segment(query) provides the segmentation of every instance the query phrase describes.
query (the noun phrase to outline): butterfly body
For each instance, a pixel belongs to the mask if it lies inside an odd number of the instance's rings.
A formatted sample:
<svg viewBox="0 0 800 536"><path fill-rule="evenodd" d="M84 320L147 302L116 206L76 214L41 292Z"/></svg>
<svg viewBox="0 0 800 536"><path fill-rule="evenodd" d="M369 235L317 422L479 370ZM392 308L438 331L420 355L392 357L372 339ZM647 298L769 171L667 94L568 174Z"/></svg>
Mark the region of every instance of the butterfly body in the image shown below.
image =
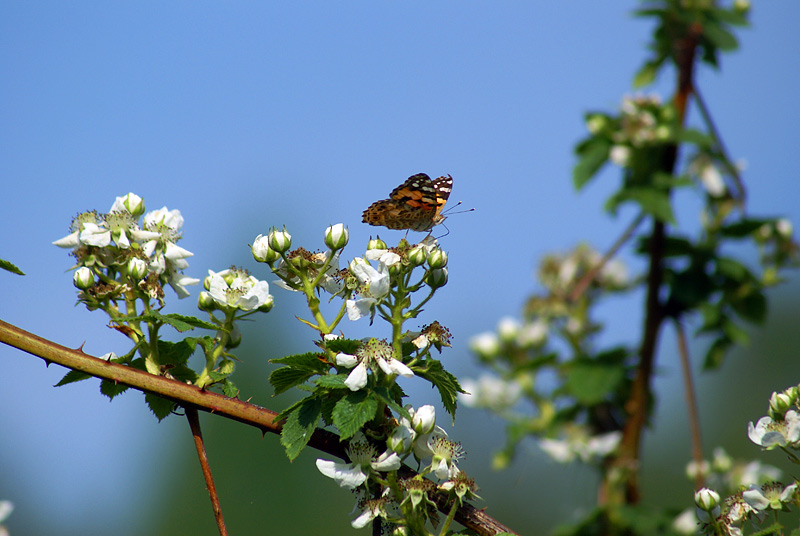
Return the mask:
<svg viewBox="0 0 800 536"><path fill-rule="evenodd" d="M369 206L363 213L363 222L376 226L384 226L390 229L400 230L405 229L424 232L429 231L435 226L443 222L445 218L441 213L449 197L452 188L453 178L449 175L432 180L427 174L420 173L409 177L406 181L391 192L389 199L378 201Z"/></svg>

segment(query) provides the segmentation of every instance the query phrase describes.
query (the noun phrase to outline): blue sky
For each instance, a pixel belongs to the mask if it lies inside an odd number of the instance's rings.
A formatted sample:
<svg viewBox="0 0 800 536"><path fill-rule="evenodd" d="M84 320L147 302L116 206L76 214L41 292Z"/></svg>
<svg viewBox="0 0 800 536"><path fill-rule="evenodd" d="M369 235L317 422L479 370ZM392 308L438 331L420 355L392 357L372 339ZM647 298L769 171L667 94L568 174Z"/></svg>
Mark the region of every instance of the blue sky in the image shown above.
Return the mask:
<svg viewBox="0 0 800 536"><path fill-rule="evenodd" d="M451 216L443 245L450 254L450 283L427 308L422 324L437 318L454 332L454 347L444 363L458 374L474 374L466 344L473 334L494 327L500 316L517 313L534 285L531 274L541 255L586 241L602 248L612 243L633 215L625 209L613 220L599 208L619 179L612 169L578 195L571 186L574 144L585 135L582 116L588 110L615 110L644 57L651 22L631 17L635 3L581 1L565 4L556 2L360 2L342 3L169 2L6 2L0 5L0 165L4 194L0 199L0 256L23 268L26 278L0 273L0 317L44 337L95 354L126 351L124 340L105 327L105 318L75 307L68 254L49 244L66 233L72 215L87 209L108 210L115 197L132 191L145 198L148 208L178 208L186 218L182 246L195 253L186 272L194 277L238 263L269 279L249 258L247 244L274 225L286 225L299 246L320 248L324 227L342 221L350 227L349 256L359 255L371 234L396 242L403 234L362 225L360 212L415 172L455 177L451 202L461 200L476 212ZM93 382L53 389L63 371L6 347L0 347L6 373L0 392L0 428L7 439L0 444L0 497L15 500L20 518L36 507L91 533L87 503L105 501L103 523L129 524L134 518L127 501L143 491L147 444L186 425L156 424L135 394L107 403ZM799 3L755 2L752 28L740 32L742 50L724 57L719 73L703 67L697 78L731 154L746 161L751 214L786 216L800 226L800 129L800 71L797 67ZM630 337L638 301L609 305L612 339ZM300 301L274 287L276 309L259 322L302 313ZM125 492L97 484L107 470L130 476L132 484ZM677 213L681 224L696 228L697 208L690 202ZM371 333L364 323L344 327L350 336L387 335L385 327ZM486 456L501 443L476 440L468 451ZM195 296L179 303L172 297L168 310L192 313ZM300 328L289 351L305 351L310 343ZM667 78L654 89L667 98L671 90ZM419 401L436 400L427 388L419 390ZM74 463L63 463L65 450Z"/></svg>

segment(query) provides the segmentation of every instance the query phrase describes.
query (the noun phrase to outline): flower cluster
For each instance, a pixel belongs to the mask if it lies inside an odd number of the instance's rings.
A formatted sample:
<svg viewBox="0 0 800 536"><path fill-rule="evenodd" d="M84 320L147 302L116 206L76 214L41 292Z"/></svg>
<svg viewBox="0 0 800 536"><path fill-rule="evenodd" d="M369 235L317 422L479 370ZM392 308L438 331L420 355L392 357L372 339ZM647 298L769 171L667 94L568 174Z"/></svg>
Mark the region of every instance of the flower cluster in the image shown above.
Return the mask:
<svg viewBox="0 0 800 536"><path fill-rule="evenodd" d="M131 193L117 198L108 213L102 214L92 211L79 214L72 221L70 234L54 242L56 246L71 249L77 262L73 280L76 286L81 290L80 299L91 309L126 298L126 292L140 293L163 302L163 286L168 283L182 299L188 296L187 286L197 284L200 280L183 275L182 270L188 267L187 258L194 255L176 244L181 237L182 217L178 210L169 210L165 207L145 214L144 201L137 195Z"/></svg>
<svg viewBox="0 0 800 536"><path fill-rule="evenodd" d="M585 245L580 245L570 252L544 257L537 274L544 291L529 298L522 321L512 317L502 317L494 331L480 333L470 340L470 347L480 360L493 369L495 373L484 373L476 380L465 380L463 384L466 392L458 397L464 404L491 411L510 421L507 446L493 461L500 468L507 464L522 436L514 430L524 429L540 438L542 449L559 462L578 460L589 463L598 463L616 449L621 435L612 423L592 422L593 406L606 404L620 395L620 389L628 373L628 351L621 348L599 353L594 347L593 336L601 327L589 316L593 306L603 294L623 292L632 285L625 267L619 260L604 260L599 253ZM538 379L540 374L551 375L564 383L555 387L544 387ZM531 403L538 414L530 415L522 411L521 399ZM573 354L557 360L557 353L566 349ZM605 390L596 391L597 384L604 384ZM579 417L571 419L563 418L568 414Z"/></svg>
<svg viewBox="0 0 800 536"><path fill-rule="evenodd" d="M242 336L235 321L251 314L270 311L273 303L267 282L258 280L242 269L232 268L218 272L210 271L198 300L198 308L208 313L209 321L181 315L161 313L165 303L164 285L169 284L181 299L188 296L187 286L201 282L183 274L192 253L177 245L181 238L184 221L180 211L163 208L146 213L144 201L137 195L130 193L116 199L108 213L84 212L72 219L71 234L53 243L58 246L71 249L77 261L73 277L74 284L79 290L79 300L91 310L101 309L110 316L113 327L130 338L134 345L130 352L120 357L111 354L112 361L191 383L203 388L219 385L227 396L235 396L238 391L228 377L233 372L235 357L228 352L240 344ZM196 328L213 329L215 336L191 337L177 343L160 340L159 331L166 324L181 332ZM172 411L172 403L152 397L147 399L155 415L162 419ZM205 366L198 374L187 366L188 359L197 347L205 353ZM126 388L101 384L101 392L114 397ZM68 373L59 385L84 378L79 374Z"/></svg>
<svg viewBox="0 0 800 536"><path fill-rule="evenodd" d="M380 518L388 525L398 528L422 525L431 515L435 504L429 496L438 490L451 494L456 498L452 506L461 505L463 500L477 498L475 483L455 465L464 455L460 444L448 439L445 431L435 424L435 409L427 404L415 410L410 405L404 408L407 415L400 419L386 441L387 449L379 455L377 447L360 432L351 439L346 450L351 463L339 463L319 458L316 463L321 473L333 479L339 486L360 491L357 506L361 513L350 523L355 529L364 527L376 518ZM403 461L412 454L418 462L425 464L417 476L410 479L398 479L396 473ZM424 476L434 476L440 481L438 485Z"/></svg>

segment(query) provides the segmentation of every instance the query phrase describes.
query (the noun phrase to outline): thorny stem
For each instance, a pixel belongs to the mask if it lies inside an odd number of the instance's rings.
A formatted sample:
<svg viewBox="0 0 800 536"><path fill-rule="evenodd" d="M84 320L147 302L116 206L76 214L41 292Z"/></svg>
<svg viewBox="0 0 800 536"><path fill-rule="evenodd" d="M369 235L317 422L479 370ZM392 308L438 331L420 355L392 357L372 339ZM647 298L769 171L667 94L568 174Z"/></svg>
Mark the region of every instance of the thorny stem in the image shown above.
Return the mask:
<svg viewBox="0 0 800 536"><path fill-rule="evenodd" d="M618 455L610 461L598 494L600 505L612 505L635 504L639 502L640 494L638 480L641 439L647 420L652 390L651 384L658 338L666 314L660 298L664 274L663 262L666 236L666 227L664 222L654 219L648 247L649 266L646 281L645 317L638 364L629 395L624 407L627 415L624 425ZM688 103L693 91L693 74L696 49L703 29L696 25L687 29L686 33L673 38L673 57L678 73L677 88L673 99L679 125L684 125ZM678 146L674 144L667 147L660 167L662 171L672 174L677 160Z"/></svg>
<svg viewBox="0 0 800 536"><path fill-rule="evenodd" d="M173 401L185 407L189 406L255 427L262 431L280 434L282 426L276 419L278 413L235 398L230 398L175 380L93 357L79 350L70 349L47 340L0 320L0 342L41 358L48 364L55 363L96 377L113 381L147 393L153 393ZM466 504L457 511L455 520L482 536L492 536L503 532L516 533L480 510ZM307 445L346 461L347 456L337 435L322 429L316 429ZM448 494L438 493L431 497L441 512L449 512L450 506ZM401 466L400 473L403 478L412 478L416 473L406 466Z"/></svg>
<svg viewBox="0 0 800 536"><path fill-rule="evenodd" d="M212 508L219 531L220 536L227 536L227 531L219 500L210 467L202 436L197 409L190 406L186 406L185 411L192 433L194 442L198 455L202 471L210 497Z"/></svg>
<svg viewBox="0 0 800 536"><path fill-rule="evenodd" d="M692 458L699 466L703 459L702 439L701 435L696 395L692 373L689 352L685 330L678 319L675 319L674 323L677 335L680 359L683 375L687 408L691 436L692 450ZM700 489L705 486L705 480L702 471L698 471L695 480L695 489Z"/></svg>

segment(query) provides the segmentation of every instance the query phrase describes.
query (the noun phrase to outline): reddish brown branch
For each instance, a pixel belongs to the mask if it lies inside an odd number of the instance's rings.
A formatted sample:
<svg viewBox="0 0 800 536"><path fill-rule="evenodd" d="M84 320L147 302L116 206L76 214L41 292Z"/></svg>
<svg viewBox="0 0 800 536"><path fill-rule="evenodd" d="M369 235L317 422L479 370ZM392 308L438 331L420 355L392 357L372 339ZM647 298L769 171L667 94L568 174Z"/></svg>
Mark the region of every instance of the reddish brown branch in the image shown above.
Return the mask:
<svg viewBox="0 0 800 536"><path fill-rule="evenodd" d="M195 408L189 406L185 408L186 415L192 432L194 442L198 455L201 467L206 484L209 493L216 522L219 530L220 536L227 536L227 531L218 496L211 471L201 431L198 412Z"/></svg>
<svg viewBox="0 0 800 536"><path fill-rule="evenodd" d="M250 403L200 389L192 385L93 357L80 350L71 349L42 338L0 320L0 342L44 359L47 364L54 363L103 379L107 379L147 393L152 393L171 400L186 408L192 407L258 428L263 433L269 432L279 434L282 426L276 421L277 413ZM482 536L492 536L502 532L516 533L495 520L484 512L469 505L465 505L457 511L455 520ZM344 460L348 458L337 435L317 428L307 444L313 448ZM442 512L446 514L449 510L449 504L445 495L438 494L433 497ZM411 469L403 467L412 474L416 474Z"/></svg>
<svg viewBox="0 0 800 536"><path fill-rule="evenodd" d="M698 409L686 334L684 329L679 320L675 319L675 327L678 340L678 345L684 382L687 410L690 429L692 449L692 457L699 468L703 460L703 451ZM695 490L699 489L705 486L705 479L702 471L697 471L695 478Z"/></svg>

